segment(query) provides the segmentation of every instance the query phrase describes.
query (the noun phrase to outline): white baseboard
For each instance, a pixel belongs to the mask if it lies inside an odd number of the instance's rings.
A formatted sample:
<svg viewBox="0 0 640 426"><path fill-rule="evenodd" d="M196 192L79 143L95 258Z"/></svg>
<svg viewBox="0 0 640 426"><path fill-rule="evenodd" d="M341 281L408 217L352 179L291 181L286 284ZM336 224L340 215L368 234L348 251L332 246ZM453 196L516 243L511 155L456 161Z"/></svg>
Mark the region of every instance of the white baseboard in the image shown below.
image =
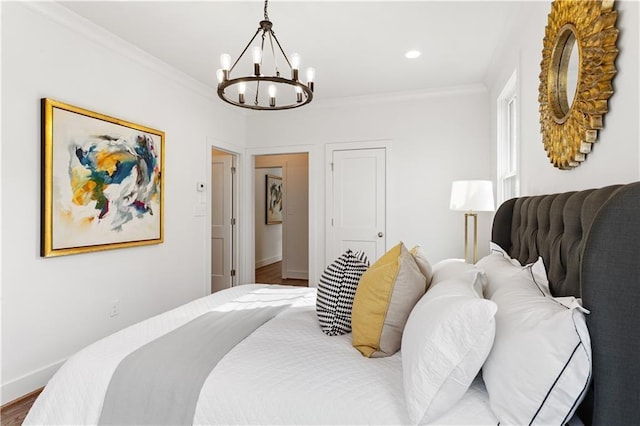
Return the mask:
<svg viewBox="0 0 640 426"><path fill-rule="evenodd" d="M308 275L309 277L308 271L291 270L287 270L286 273L286 278L289 279L295 279L308 280Z"/></svg>
<svg viewBox="0 0 640 426"><path fill-rule="evenodd" d="M35 390L45 386L54 374L66 360L62 360L54 363L28 374L3 384L0 389L0 405L4 405L9 402L13 401Z"/></svg>
<svg viewBox="0 0 640 426"><path fill-rule="evenodd" d="M258 268L272 264L283 260L281 255L278 256L274 256L256 261L255 267Z"/></svg>

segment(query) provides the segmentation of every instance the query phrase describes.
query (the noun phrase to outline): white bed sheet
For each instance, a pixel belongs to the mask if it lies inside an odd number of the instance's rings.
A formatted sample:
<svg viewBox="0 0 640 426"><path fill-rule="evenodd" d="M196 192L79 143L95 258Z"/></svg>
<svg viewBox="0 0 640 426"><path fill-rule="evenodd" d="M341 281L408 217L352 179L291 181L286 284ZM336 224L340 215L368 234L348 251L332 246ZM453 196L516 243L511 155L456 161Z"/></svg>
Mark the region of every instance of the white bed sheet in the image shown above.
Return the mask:
<svg viewBox="0 0 640 426"><path fill-rule="evenodd" d="M242 285L195 301L125 329L89 346L69 359L51 380L32 408L24 424L96 424L99 419L103 400L112 374L120 361L130 352L208 311L287 303L293 306L261 327L227 354L218 364L204 383L195 412L193 424L408 424L402 381L402 369L400 352L388 358L366 359L351 346L351 335L329 337L322 333L315 316L315 289L282 286ZM456 407L435 423L442 424L498 424L489 407L487 394L481 379L477 379Z"/></svg>

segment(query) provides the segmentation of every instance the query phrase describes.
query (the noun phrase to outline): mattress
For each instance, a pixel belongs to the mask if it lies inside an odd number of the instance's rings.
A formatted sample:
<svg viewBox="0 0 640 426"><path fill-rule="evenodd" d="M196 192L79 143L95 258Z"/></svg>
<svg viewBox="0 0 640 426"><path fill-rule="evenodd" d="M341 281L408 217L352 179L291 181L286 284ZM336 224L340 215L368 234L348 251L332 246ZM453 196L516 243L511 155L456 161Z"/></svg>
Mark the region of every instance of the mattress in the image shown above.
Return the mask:
<svg viewBox="0 0 640 426"><path fill-rule="evenodd" d="M327 337L320 329L315 312L315 289L251 284L236 287L202 298L122 330L89 346L70 358L51 379L29 413L24 424L98 424L103 402L112 375L124 357L149 342L212 310L244 309L253 306L288 305L287 309L263 325L229 351L218 363L205 380L197 401L193 424L408 424L402 380L401 353L386 358L366 359L351 346L351 334ZM438 420L436 424L498 424L489 407L488 396L481 378L476 378L469 390L454 408Z"/></svg>

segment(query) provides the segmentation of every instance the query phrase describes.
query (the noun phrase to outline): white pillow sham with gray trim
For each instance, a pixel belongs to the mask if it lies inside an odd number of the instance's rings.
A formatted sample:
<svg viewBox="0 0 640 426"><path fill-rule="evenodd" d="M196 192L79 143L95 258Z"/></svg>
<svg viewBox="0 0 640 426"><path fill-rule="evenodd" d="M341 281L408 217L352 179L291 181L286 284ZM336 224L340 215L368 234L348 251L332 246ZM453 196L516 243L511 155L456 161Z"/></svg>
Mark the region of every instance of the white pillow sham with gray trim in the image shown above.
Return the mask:
<svg viewBox="0 0 640 426"><path fill-rule="evenodd" d="M533 265L544 266L541 259L534 264L519 267L501 254L494 253L480 260L477 265L485 270L488 280L484 295L497 304L496 323L496 333L492 349L483 367L482 374L489 396L491 407L501 424L563 424L570 420L585 395L591 379L591 352L590 341L583 310L577 301L568 307L548 294L548 284L540 283L540 271L533 271Z"/></svg>

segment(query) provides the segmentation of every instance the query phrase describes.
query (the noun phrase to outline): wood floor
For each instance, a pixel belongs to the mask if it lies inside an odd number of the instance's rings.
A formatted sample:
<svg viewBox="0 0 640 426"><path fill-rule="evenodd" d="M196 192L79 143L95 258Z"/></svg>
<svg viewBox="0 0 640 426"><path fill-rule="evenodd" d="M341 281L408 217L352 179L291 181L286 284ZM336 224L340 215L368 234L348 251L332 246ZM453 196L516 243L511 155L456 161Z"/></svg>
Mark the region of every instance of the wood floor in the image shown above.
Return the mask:
<svg viewBox="0 0 640 426"><path fill-rule="evenodd" d="M308 280L290 279L283 279L281 274L282 268L282 262L278 262L256 269L255 276L255 283L274 284L280 284L296 286L308 287Z"/></svg>
<svg viewBox="0 0 640 426"><path fill-rule="evenodd" d="M6 404L0 409L0 420L1 426L21 426L27 414L37 397L42 392L42 387L16 400Z"/></svg>

